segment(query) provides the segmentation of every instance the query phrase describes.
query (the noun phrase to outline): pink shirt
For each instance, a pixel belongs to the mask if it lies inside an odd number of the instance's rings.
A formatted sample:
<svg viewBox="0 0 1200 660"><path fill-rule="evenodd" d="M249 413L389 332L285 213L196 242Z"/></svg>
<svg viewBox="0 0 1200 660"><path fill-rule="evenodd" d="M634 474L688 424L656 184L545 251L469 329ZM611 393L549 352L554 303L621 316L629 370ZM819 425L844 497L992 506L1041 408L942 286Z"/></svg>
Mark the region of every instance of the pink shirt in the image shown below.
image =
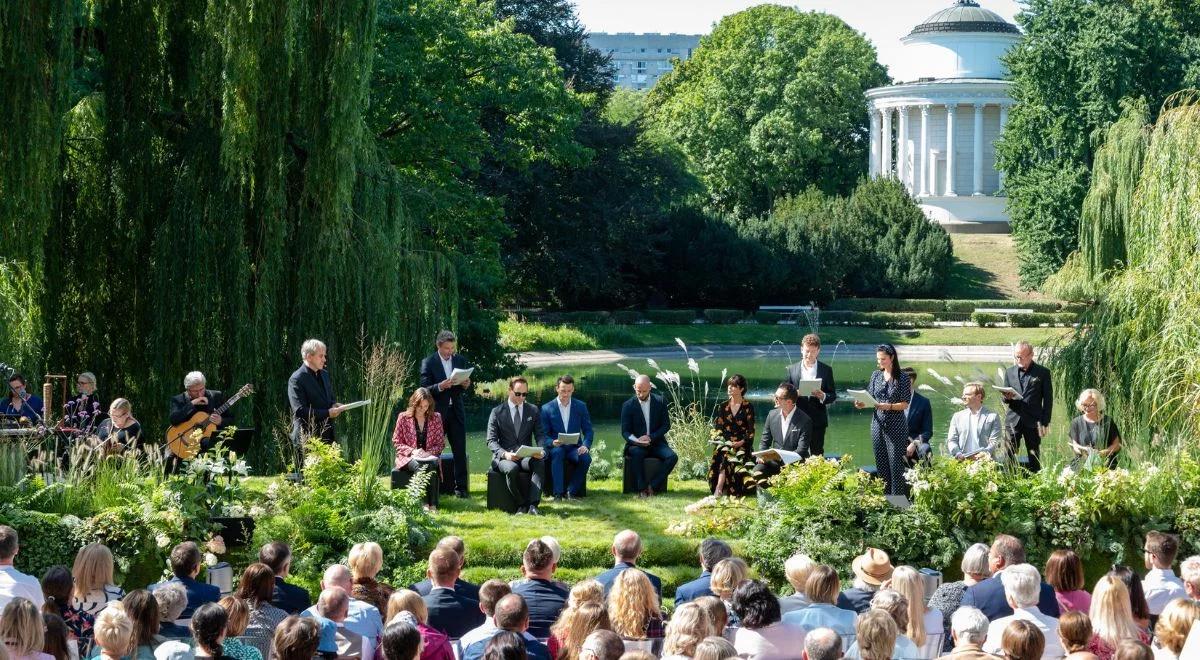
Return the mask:
<svg viewBox="0 0 1200 660"><path fill-rule="evenodd" d="M1062 614L1063 613L1074 611L1086 614L1090 612L1091 596L1086 590L1077 590L1069 592L1054 592Z"/></svg>

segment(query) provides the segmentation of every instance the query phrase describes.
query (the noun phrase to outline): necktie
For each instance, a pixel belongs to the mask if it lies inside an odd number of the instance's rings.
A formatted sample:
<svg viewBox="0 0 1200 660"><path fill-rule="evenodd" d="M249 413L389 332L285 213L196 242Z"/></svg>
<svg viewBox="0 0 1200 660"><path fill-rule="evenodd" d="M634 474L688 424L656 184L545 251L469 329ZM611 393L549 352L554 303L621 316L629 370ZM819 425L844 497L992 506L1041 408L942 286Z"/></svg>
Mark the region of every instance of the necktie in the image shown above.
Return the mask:
<svg viewBox="0 0 1200 660"><path fill-rule="evenodd" d="M512 419L514 428L519 430L520 424L520 407L514 407L513 410Z"/></svg>

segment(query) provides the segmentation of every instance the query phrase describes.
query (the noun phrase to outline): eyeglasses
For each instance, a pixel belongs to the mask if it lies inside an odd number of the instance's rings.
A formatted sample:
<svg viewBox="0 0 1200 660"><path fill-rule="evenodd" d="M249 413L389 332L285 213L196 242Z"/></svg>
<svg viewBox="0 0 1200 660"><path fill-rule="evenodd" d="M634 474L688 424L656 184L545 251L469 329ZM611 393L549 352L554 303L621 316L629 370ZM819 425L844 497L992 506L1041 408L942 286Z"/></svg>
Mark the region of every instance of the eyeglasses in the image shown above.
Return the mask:
<svg viewBox="0 0 1200 660"><path fill-rule="evenodd" d="M516 391L512 392L513 395L519 397L525 397L527 396L527 392L517 392Z"/></svg>

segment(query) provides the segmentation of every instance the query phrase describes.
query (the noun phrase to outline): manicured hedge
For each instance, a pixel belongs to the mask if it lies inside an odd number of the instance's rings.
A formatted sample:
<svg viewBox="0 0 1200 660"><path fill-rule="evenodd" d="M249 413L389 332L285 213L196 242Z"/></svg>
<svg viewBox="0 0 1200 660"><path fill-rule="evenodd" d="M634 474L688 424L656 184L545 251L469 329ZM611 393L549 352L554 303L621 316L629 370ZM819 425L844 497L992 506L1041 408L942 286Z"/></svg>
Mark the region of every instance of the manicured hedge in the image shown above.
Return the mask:
<svg viewBox="0 0 1200 660"><path fill-rule="evenodd" d="M980 312L973 312L970 316L972 322L981 327L989 327L1006 321L1005 315Z"/></svg>
<svg viewBox="0 0 1200 660"><path fill-rule="evenodd" d="M612 323L620 325L632 325L637 323L643 319L642 313L635 310L618 310L611 313Z"/></svg>
<svg viewBox="0 0 1200 660"><path fill-rule="evenodd" d="M1073 324L1076 320L1076 314L1059 312L1060 313L1047 313L1017 314L1011 315L1011 322L1014 327L1037 327L1044 324L1052 325L1063 324Z"/></svg>
<svg viewBox="0 0 1200 660"><path fill-rule="evenodd" d="M945 311L945 301L936 299L902 299L880 298L847 298L835 300L825 308L830 311L886 312L920 312L931 313Z"/></svg>
<svg viewBox="0 0 1200 660"><path fill-rule="evenodd" d="M820 314L820 322L831 325L858 325L881 328L924 328L933 327L935 319L934 315L930 313L894 312L863 312L841 311L827 311Z"/></svg>
<svg viewBox="0 0 1200 660"><path fill-rule="evenodd" d="M978 308L1030 309L1036 312L1051 313L1059 311L1060 301L1011 300L995 299L990 300L982 299L978 300L945 300L945 310L951 312L958 312L971 313Z"/></svg>
<svg viewBox="0 0 1200 660"><path fill-rule="evenodd" d="M654 323L661 324L691 324L697 317L696 311L691 309L673 310L663 310L649 310L645 312L646 319Z"/></svg>
<svg viewBox="0 0 1200 660"><path fill-rule="evenodd" d="M744 319L747 315L742 310L730 309L706 309L702 311L704 317L709 323L718 324L734 324Z"/></svg>
<svg viewBox="0 0 1200 660"><path fill-rule="evenodd" d="M763 311L758 311L754 313L754 319L760 324L778 324L783 318L783 314L779 312Z"/></svg>

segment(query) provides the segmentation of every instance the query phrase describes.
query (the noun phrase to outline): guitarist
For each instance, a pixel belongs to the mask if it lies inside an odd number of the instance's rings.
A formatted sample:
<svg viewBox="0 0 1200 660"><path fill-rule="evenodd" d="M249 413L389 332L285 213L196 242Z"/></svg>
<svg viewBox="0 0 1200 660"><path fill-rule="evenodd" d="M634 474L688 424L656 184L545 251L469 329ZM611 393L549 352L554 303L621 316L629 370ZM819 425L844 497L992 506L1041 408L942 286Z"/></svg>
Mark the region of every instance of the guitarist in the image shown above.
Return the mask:
<svg viewBox="0 0 1200 660"><path fill-rule="evenodd" d="M194 371L187 374L184 379L185 392L173 397L170 402L169 422L172 426L184 423L198 412L211 413L225 403L226 397L219 391L206 389L206 378L202 372ZM183 461L168 450L166 454L166 473L171 474L177 472ZM220 430L229 424L218 414L213 414L211 420ZM201 446L201 452L209 449L215 441L206 439Z"/></svg>

